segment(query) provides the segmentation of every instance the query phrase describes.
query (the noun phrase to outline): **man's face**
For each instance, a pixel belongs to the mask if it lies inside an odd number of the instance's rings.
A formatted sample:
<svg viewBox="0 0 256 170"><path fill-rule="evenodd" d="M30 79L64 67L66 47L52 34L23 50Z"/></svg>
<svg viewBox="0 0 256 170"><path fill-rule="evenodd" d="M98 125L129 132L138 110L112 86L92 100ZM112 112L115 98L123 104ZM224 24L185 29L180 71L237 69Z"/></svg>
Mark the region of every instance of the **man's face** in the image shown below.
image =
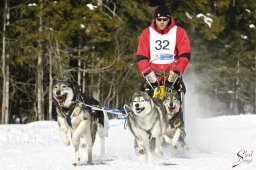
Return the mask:
<svg viewBox="0 0 256 170"><path fill-rule="evenodd" d="M164 30L168 24L169 20L169 18L165 17L158 17L154 20L156 20L156 24L157 26L160 30Z"/></svg>

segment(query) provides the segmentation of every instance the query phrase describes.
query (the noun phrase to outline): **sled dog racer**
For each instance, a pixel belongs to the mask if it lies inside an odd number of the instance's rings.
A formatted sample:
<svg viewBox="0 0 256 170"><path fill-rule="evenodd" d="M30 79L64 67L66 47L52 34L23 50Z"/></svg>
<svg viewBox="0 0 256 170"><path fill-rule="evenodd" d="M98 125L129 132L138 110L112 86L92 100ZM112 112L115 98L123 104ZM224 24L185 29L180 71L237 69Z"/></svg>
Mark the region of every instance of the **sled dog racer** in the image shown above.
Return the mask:
<svg viewBox="0 0 256 170"><path fill-rule="evenodd" d="M170 74L168 78L168 82L173 80L173 76L177 76L173 68L177 68L178 72L184 73L185 70L190 60L191 54L190 41L188 36L183 28L176 25L168 9L165 5L161 5L155 10L154 19L149 27L143 30L139 39L138 46L136 54L138 69L141 75L144 75L150 82L152 84L156 83L157 79L161 83L161 77L157 77L151 69L147 70L147 72L143 72L148 68L153 68L161 72L165 72L169 68L171 67Z"/></svg>

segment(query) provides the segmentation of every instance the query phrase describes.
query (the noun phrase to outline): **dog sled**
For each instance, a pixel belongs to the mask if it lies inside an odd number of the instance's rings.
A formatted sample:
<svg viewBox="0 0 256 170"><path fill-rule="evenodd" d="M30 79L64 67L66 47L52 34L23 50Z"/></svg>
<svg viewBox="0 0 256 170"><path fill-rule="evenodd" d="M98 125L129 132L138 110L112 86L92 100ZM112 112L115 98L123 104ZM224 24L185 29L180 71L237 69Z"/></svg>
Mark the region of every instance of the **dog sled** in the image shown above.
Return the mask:
<svg viewBox="0 0 256 170"><path fill-rule="evenodd" d="M165 72L162 72L154 68L147 67L149 68L145 69L142 73L144 80L145 78L146 84L147 85L144 89L144 91L148 92L148 94L150 94L152 98L156 98L162 100L163 100L169 92L169 94L177 92L181 97L181 101L183 101L185 93L186 93L186 88L184 82L183 83L181 72L175 67L171 67L167 68ZM146 74L149 70L152 70L156 77L156 83L151 83L152 80L148 80L152 77L147 77ZM169 70L174 70L173 72ZM159 78L160 76L160 80Z"/></svg>

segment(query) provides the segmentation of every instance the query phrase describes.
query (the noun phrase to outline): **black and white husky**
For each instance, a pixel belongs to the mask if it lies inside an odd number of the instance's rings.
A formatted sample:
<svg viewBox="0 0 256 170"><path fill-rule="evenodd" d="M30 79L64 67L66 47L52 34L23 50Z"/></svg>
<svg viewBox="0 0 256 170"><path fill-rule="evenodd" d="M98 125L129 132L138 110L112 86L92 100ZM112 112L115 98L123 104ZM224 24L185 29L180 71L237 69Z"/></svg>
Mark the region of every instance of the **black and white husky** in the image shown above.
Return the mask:
<svg viewBox="0 0 256 170"><path fill-rule="evenodd" d="M167 125L167 118L165 112L164 114L164 109L161 109L151 98L146 92L135 92L132 97L132 102L131 100L130 106L132 111L128 113L128 124L131 131L135 138L137 145L138 153L143 154L145 153L146 159L149 162L152 158L153 154L156 154L156 156L162 156L162 146L163 139ZM153 152L150 146L151 140L155 138L155 149Z"/></svg>
<svg viewBox="0 0 256 170"><path fill-rule="evenodd" d="M172 146L172 147L176 148L179 146L183 146L184 148L184 135L185 135L183 119L182 114L180 98L178 94L176 93L172 93L174 94L167 94L163 102L163 104L166 110L168 117L168 125L164 138L164 140Z"/></svg>
<svg viewBox="0 0 256 170"><path fill-rule="evenodd" d="M87 148L88 160L87 164L92 164L92 148L95 141L96 134L97 132L99 136L101 141L101 154L104 154L105 150L105 139L108 135L108 118L107 113L88 107L88 105L92 105L96 108L99 103L91 97L86 96L80 91L79 86L66 78L62 78L60 79L56 79L53 84L53 98L55 102L56 106L58 122L61 136L63 141L66 146L70 145L70 139L75 149L75 161L74 165L80 165L84 162L80 160L82 152L86 152L86 146ZM69 133L71 134L69 137Z"/></svg>

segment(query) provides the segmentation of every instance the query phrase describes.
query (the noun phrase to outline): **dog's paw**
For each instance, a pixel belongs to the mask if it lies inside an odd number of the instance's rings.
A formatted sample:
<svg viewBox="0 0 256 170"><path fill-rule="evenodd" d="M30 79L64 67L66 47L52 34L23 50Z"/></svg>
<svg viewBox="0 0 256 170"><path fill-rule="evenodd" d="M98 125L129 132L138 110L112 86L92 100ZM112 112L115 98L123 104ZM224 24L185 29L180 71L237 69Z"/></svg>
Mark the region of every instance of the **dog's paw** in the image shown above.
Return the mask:
<svg viewBox="0 0 256 170"><path fill-rule="evenodd" d="M77 164L76 162L71 165L75 166L79 166L79 164Z"/></svg>
<svg viewBox="0 0 256 170"><path fill-rule="evenodd" d="M144 155L145 153L145 149L143 148L135 148L135 151L137 155Z"/></svg>
<svg viewBox="0 0 256 170"><path fill-rule="evenodd" d="M75 163L73 163L74 166L78 166L82 165L80 161L80 157L78 157L77 159L76 157Z"/></svg>
<svg viewBox="0 0 256 170"><path fill-rule="evenodd" d="M79 161L77 161L71 165L75 166L80 166L81 165Z"/></svg>
<svg viewBox="0 0 256 170"><path fill-rule="evenodd" d="M173 148L177 148L179 146L181 135L181 129L178 128L175 133L172 139L172 144Z"/></svg>
<svg viewBox="0 0 256 170"><path fill-rule="evenodd" d="M178 147L178 145L176 144L172 144L172 147L175 149L179 148Z"/></svg>
<svg viewBox="0 0 256 170"><path fill-rule="evenodd" d="M177 149L179 143L178 140L172 140L172 142L171 143L173 148L176 149Z"/></svg>
<svg viewBox="0 0 256 170"><path fill-rule="evenodd" d="M145 149L143 147L135 146L134 149L135 149L135 153L137 156L142 155L146 154L145 153Z"/></svg>
<svg viewBox="0 0 256 170"><path fill-rule="evenodd" d="M68 139L64 139L66 140L63 140L63 143L67 146L68 146L70 145L70 141Z"/></svg>
<svg viewBox="0 0 256 170"><path fill-rule="evenodd" d="M138 153L139 151L139 154L145 154L145 150L143 149L139 149Z"/></svg>
<svg viewBox="0 0 256 170"><path fill-rule="evenodd" d="M188 149L188 147L184 141L182 140L181 140L174 142L173 140L172 145L172 147L175 149L179 148Z"/></svg>
<svg viewBox="0 0 256 170"><path fill-rule="evenodd" d="M184 140L185 139L181 140L180 140L178 144L178 146L186 150L190 149L189 148L186 144Z"/></svg>

